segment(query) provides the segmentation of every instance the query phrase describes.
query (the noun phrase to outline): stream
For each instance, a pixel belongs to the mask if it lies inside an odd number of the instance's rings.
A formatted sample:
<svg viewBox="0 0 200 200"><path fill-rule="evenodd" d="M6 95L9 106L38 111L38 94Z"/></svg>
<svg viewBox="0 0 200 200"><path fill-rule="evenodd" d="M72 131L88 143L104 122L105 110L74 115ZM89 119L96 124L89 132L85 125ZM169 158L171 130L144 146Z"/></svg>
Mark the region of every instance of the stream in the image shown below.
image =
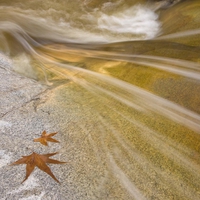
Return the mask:
<svg viewBox="0 0 200 200"><path fill-rule="evenodd" d="M172 6L161 2L156 2L141 0L56 0L31 0L27 1L19 0L0 0L0 51L13 60L13 69L21 75L26 76L50 87L59 86L69 81L70 99L71 108L77 108L69 113L75 120L67 123L68 131L79 137L80 133L80 147L75 147L66 142L67 149L82 148L82 159L75 170L80 174L75 181L88 192L89 199L134 199L141 200L146 199L175 200L196 200L200 199L200 77L200 0L182 1ZM61 123L65 119L64 114Z"/></svg>

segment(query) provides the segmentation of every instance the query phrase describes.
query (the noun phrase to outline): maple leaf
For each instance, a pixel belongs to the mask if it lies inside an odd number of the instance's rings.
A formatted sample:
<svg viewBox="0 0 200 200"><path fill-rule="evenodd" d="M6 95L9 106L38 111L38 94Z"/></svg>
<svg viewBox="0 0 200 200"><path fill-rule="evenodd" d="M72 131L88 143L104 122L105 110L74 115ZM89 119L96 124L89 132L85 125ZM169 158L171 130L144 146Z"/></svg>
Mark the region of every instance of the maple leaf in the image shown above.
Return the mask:
<svg viewBox="0 0 200 200"><path fill-rule="evenodd" d="M22 183L26 180L33 171L36 165L40 170L41 170L45 172L50 175L53 179L59 183L60 183L56 177L54 175L51 170L47 165L46 163L57 164L63 164L67 162L63 162L56 160L48 158L58 153L42 154L38 154L34 152L33 153L27 156L22 156L22 158L13 163L9 164L11 165L26 164L26 176Z"/></svg>
<svg viewBox="0 0 200 200"><path fill-rule="evenodd" d="M40 138L38 138L34 139L34 142L39 142L44 145L47 146L48 146L47 140L48 141L58 143L60 142L55 139L51 138L53 136L57 134L57 132L53 133L47 134L45 130L42 132L42 134Z"/></svg>

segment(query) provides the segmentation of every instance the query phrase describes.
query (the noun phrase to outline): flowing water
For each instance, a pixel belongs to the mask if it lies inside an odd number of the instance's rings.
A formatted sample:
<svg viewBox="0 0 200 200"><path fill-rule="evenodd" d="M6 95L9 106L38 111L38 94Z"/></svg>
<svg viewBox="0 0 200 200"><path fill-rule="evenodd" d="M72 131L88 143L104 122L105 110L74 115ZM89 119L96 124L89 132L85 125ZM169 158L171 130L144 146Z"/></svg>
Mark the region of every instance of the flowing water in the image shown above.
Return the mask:
<svg viewBox="0 0 200 200"><path fill-rule="evenodd" d="M153 3L140 0L72 0L31 0L27 1L17 0L0 0L0 50L12 59L17 72L49 85L62 84L69 80L70 84L65 89L70 91L70 95L66 99L71 98L71 107L75 109L70 114L74 116L74 121L66 123L69 132L84 138L82 146L76 147L66 144L70 149L82 148L82 158L74 169L79 175L75 180L88 194L88 199L182 199L200 199L200 79L200 0L184 1L167 8L164 2ZM68 189L68 193L75 193L78 191ZM162 5L166 9L159 9Z"/></svg>

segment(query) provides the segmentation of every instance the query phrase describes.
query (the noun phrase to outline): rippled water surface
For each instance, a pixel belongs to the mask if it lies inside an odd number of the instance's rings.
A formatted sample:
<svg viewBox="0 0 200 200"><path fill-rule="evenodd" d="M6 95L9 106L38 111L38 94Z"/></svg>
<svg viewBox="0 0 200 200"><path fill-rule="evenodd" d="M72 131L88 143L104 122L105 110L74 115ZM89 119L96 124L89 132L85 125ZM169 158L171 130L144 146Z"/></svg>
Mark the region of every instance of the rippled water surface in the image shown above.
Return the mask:
<svg viewBox="0 0 200 200"><path fill-rule="evenodd" d="M0 48L2 52L12 58L16 71L52 87L55 84L63 84L67 79L71 82L64 92L70 90L71 105L75 110L70 114L74 116L74 121L67 124L68 131L85 139L82 146L76 147L65 144L70 148L82 148L82 159L74 169L80 176L74 181L84 187L90 198L88 199L177 199L194 200L200 199L200 72L200 4L199 0L185 1L164 9L159 9L161 2L153 3L142 1L120 0L116 1L96 0L74 0L42 1L34 0L26 1L18 0L14 1L0 0Z"/></svg>

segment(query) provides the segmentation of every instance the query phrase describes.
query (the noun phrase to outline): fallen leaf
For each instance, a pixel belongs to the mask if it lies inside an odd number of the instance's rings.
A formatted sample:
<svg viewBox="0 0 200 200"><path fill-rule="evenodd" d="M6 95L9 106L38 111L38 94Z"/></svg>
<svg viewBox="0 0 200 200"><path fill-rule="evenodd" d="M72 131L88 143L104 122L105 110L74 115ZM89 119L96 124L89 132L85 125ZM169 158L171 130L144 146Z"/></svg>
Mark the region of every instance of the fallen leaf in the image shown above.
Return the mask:
<svg viewBox="0 0 200 200"><path fill-rule="evenodd" d="M44 145L47 146L48 146L47 140L48 141L58 143L60 142L55 139L51 138L53 136L57 134L57 132L53 133L47 134L45 130L42 132L42 134L40 138L38 138L34 139L34 142L39 142Z"/></svg>
<svg viewBox="0 0 200 200"><path fill-rule="evenodd" d="M26 164L26 176L22 183L26 180L33 171L35 167L36 166L43 171L50 175L53 179L59 183L59 182L52 172L51 173L51 169L46 165L46 163L57 164L62 164L67 162L63 162L56 160L48 158L58 153L42 154L38 154L34 152L30 155L28 156L21 156L23 157L10 165Z"/></svg>

